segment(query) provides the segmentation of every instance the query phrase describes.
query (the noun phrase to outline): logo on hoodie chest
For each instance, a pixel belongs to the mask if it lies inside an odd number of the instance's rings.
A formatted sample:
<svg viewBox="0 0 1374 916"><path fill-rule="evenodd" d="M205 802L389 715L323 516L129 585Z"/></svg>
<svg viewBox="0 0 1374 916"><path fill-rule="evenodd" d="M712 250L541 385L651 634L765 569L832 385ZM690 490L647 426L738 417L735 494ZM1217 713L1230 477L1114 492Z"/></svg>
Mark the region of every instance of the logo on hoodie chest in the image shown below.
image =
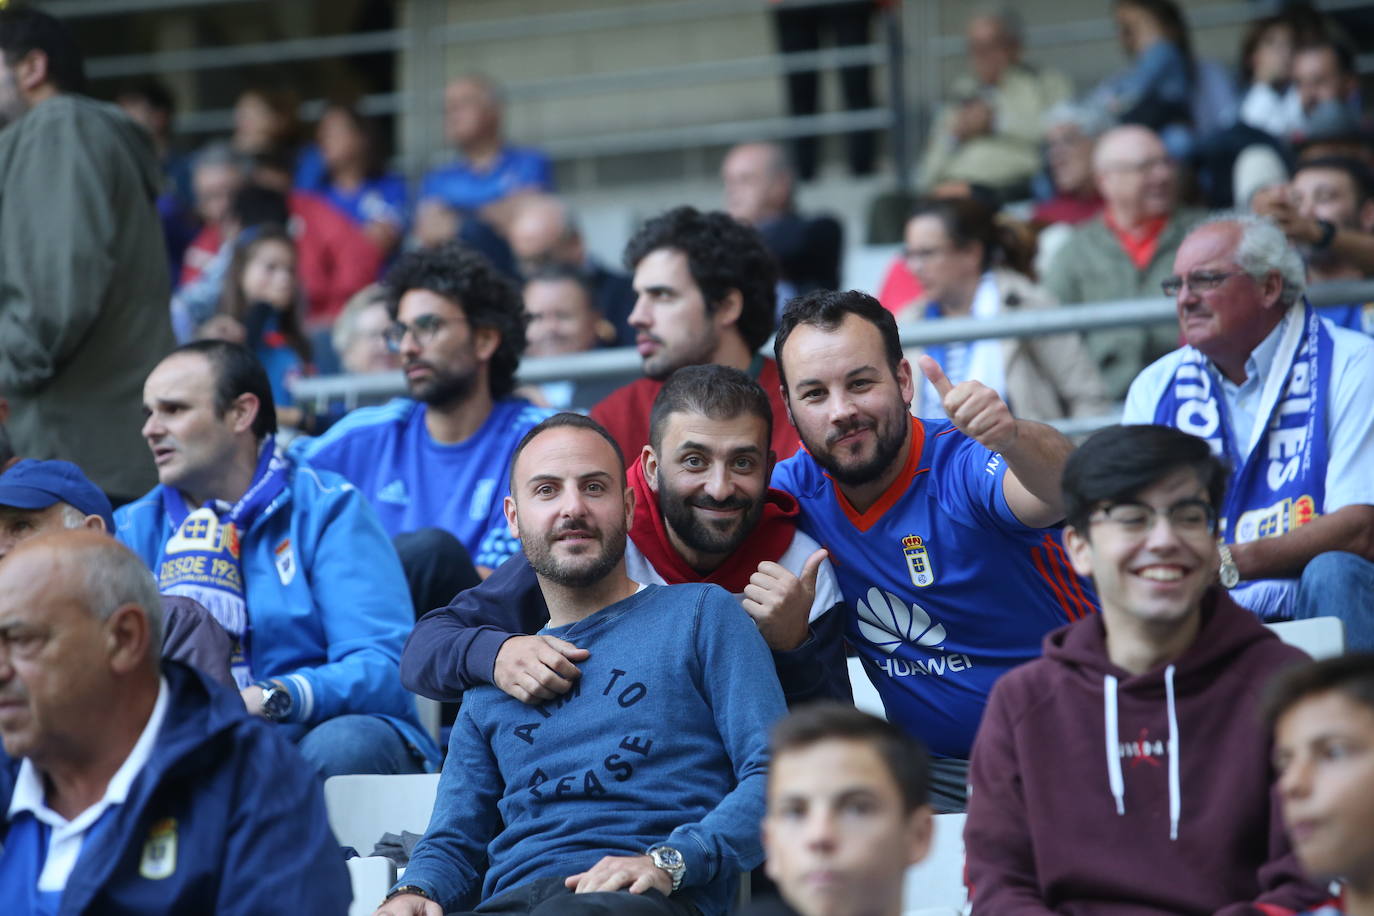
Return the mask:
<svg viewBox="0 0 1374 916"><path fill-rule="evenodd" d="M1119 754L1122 759L1129 759L1131 768L1142 766L1159 767L1163 765L1163 760L1168 754L1168 741L1149 738L1149 729L1141 728L1137 741L1125 742L1119 742Z"/></svg>

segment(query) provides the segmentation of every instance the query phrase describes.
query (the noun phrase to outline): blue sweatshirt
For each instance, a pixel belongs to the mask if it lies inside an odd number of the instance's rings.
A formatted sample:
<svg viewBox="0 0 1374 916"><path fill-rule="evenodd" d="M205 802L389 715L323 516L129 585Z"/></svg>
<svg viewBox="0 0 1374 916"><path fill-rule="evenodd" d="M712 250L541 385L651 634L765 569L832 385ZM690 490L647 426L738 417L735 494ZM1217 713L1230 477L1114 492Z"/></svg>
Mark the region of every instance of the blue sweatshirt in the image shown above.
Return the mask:
<svg viewBox="0 0 1374 916"><path fill-rule="evenodd" d="M722 588L694 585L650 586L571 625L541 630L589 649L590 657L580 665L583 674L570 693L536 708L526 705L489 685L469 690L453 732L429 829L410 860L403 883L419 886L450 909L490 897L537 878L570 875L586 870L606 855L635 856L660 843L681 851L687 865L684 883L675 896L697 905L704 916L726 913L738 874L763 861L758 829L764 808L768 730L785 709L765 644L752 620Z"/></svg>

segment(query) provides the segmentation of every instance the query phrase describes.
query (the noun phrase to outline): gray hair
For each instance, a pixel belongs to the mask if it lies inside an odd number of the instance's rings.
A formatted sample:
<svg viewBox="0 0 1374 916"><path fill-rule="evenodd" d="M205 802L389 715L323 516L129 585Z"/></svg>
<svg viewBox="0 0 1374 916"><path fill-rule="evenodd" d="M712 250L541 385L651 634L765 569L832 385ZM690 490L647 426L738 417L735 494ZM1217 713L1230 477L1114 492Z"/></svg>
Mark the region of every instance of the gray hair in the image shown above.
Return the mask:
<svg viewBox="0 0 1374 916"><path fill-rule="evenodd" d="M1241 238L1234 251L1233 258L1236 264L1254 279L1261 280L1272 270L1279 274L1283 284L1279 301L1283 306L1291 306L1303 295L1306 285L1306 269L1301 255L1278 226L1268 218L1242 211L1225 211L1212 215L1193 230L1206 226L1227 224L1239 226Z"/></svg>
<svg viewBox="0 0 1374 916"><path fill-rule="evenodd" d="M243 156L235 152L228 142L222 141L216 141L206 145L196 152L193 161L193 171L198 171L203 168L214 167L225 167L232 168L241 173L246 173L246 162Z"/></svg>
<svg viewBox="0 0 1374 916"><path fill-rule="evenodd" d="M126 547L111 538L108 543L91 552L90 556L84 559L84 583L87 609L101 621L108 620L118 608L132 604L138 605L144 612L149 624L150 637L149 654L154 659L160 658L163 632L162 600L157 584L152 574L140 558Z"/></svg>
<svg viewBox="0 0 1374 916"><path fill-rule="evenodd" d="M374 305L386 306L388 301L385 287L379 283L373 283L363 288L349 298L336 320L331 333L331 344L336 354L341 358L356 337L358 320L364 310Z"/></svg>
<svg viewBox="0 0 1374 916"><path fill-rule="evenodd" d="M1042 127L1047 130L1062 124L1070 124L1077 128L1085 138L1096 139L1113 125L1111 121L1102 110L1070 101L1065 101L1052 106L1042 118Z"/></svg>

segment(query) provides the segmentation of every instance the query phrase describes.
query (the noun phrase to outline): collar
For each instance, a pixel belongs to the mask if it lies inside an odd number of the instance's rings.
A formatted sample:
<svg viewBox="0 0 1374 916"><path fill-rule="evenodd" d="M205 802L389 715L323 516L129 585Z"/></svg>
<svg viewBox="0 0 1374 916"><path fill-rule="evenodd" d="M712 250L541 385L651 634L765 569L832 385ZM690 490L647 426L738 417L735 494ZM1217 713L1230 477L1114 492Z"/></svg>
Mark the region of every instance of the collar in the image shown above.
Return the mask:
<svg viewBox="0 0 1374 916"><path fill-rule="evenodd" d="M38 821L65 832L82 832L97 821L109 807L125 803L134 781L149 761L168 710L170 693L165 677L160 677L158 694L152 711L140 735L125 760L110 779L101 799L69 821L47 806L42 778L30 759L24 758L21 762L8 813L8 819L12 821L18 813L29 812Z"/></svg>
<svg viewBox="0 0 1374 916"><path fill-rule="evenodd" d="M1264 379L1271 367L1279 347L1280 342L1288 325L1301 316L1302 306L1300 301L1289 308L1282 319L1260 343L1255 347L1247 358L1245 366L1247 379Z"/></svg>

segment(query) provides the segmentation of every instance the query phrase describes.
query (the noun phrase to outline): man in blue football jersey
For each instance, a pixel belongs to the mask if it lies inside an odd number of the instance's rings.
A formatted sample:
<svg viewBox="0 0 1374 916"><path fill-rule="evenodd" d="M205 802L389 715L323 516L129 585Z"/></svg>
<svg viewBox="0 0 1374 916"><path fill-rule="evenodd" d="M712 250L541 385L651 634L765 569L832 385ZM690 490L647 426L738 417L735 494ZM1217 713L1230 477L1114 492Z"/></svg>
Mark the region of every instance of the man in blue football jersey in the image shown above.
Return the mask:
<svg viewBox="0 0 1374 916"><path fill-rule="evenodd" d="M784 400L806 449L776 468L772 485L795 495L801 506L801 527L830 551L850 614L847 631L893 720L924 741L936 755L932 771L932 801L938 811L963 809L968 753L993 681L1003 672L1038 655L1041 637L1054 627L1096 611L1095 600L1069 566L1055 526L1064 516L1058 481L1072 444L1048 425L1016 419L996 392L974 379L953 386L933 359L922 357L922 370L942 397L948 422L912 418L913 374L901 348L894 318L875 299L862 293L822 291L794 300L783 314L775 343Z"/></svg>

